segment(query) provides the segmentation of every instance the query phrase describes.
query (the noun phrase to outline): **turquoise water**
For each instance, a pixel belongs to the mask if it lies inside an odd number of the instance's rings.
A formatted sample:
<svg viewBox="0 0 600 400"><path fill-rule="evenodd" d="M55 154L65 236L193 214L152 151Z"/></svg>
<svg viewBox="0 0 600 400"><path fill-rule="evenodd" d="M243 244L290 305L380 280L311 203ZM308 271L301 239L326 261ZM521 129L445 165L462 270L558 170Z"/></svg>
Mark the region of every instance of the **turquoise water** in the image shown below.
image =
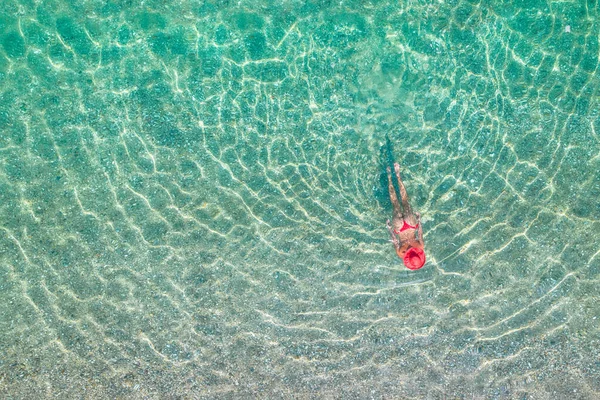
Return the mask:
<svg viewBox="0 0 600 400"><path fill-rule="evenodd" d="M600 397L599 323L600 222L599 11L597 2L495 1L181 1L3 1L0 15L0 396L7 399L334 398L448 398L591 399ZM392 159L399 161L413 206L422 213L428 262L421 271L408 271L394 254L384 223L392 214L385 187L385 164Z"/></svg>

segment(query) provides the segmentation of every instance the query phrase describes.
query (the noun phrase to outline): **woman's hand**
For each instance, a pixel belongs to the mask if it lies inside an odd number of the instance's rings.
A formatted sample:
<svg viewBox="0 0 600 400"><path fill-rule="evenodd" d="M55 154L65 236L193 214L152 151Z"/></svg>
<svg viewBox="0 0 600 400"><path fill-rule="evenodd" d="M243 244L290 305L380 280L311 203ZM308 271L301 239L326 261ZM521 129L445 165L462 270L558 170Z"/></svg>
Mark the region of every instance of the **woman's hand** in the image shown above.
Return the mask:
<svg viewBox="0 0 600 400"><path fill-rule="evenodd" d="M421 216L419 212L416 212L415 214L417 219L418 229L418 234L417 232L418 237L418 241L424 246L423 235L422 230L422 226L420 218Z"/></svg>
<svg viewBox="0 0 600 400"><path fill-rule="evenodd" d="M393 243L395 248L398 248L399 246L399 241L395 234L394 233L390 220L388 219L386 223L386 227L387 227L391 237L390 243L391 242Z"/></svg>

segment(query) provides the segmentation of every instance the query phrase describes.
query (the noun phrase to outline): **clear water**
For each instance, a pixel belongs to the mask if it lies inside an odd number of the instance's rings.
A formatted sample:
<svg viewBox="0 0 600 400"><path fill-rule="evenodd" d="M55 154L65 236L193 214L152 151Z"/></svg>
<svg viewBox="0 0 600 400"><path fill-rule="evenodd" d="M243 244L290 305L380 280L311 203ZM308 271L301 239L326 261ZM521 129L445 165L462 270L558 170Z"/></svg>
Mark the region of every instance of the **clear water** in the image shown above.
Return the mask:
<svg viewBox="0 0 600 400"><path fill-rule="evenodd" d="M589 399L600 397L599 324L600 196L599 11L597 1L222 1L58 1L2 0L0 20L0 396L5 399L317 398L466 398ZM395 256L384 225L391 212L385 185L385 166L392 158L400 162L413 206L422 212L428 262L422 270L409 272Z"/></svg>

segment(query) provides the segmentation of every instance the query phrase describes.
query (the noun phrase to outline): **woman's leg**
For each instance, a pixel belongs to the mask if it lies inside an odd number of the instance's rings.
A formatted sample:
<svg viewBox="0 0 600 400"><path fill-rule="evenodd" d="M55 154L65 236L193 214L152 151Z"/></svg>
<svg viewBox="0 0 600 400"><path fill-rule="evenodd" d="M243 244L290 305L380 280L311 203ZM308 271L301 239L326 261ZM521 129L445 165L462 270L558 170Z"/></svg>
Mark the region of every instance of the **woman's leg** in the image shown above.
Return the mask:
<svg viewBox="0 0 600 400"><path fill-rule="evenodd" d="M404 185L401 179L400 174L400 166L398 163L394 163L394 166L397 179L400 191L401 198L405 216L411 215L412 213L411 208L409 204L408 196Z"/></svg>
<svg viewBox="0 0 600 400"><path fill-rule="evenodd" d="M393 216L396 217L402 217L403 214L397 197L395 189L393 185L391 173L391 169L388 165L387 169L388 183L388 189L391 202L393 206Z"/></svg>

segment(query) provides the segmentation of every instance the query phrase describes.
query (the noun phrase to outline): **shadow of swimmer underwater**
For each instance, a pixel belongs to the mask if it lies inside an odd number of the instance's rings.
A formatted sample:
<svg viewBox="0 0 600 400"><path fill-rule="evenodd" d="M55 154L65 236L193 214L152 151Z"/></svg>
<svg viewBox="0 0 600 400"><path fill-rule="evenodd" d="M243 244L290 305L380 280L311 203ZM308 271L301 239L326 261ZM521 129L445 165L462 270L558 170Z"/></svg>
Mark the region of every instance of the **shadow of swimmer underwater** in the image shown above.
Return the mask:
<svg viewBox="0 0 600 400"><path fill-rule="evenodd" d="M392 220L387 219L387 227L397 255L401 258L408 269L415 270L422 268L426 261L421 221L419 212L414 212L411 208L406 190L400 176L400 165L395 161L394 168L401 198L401 204L398 200L398 197L392 179L391 167L387 166L388 189L390 198L393 208L393 215Z"/></svg>

